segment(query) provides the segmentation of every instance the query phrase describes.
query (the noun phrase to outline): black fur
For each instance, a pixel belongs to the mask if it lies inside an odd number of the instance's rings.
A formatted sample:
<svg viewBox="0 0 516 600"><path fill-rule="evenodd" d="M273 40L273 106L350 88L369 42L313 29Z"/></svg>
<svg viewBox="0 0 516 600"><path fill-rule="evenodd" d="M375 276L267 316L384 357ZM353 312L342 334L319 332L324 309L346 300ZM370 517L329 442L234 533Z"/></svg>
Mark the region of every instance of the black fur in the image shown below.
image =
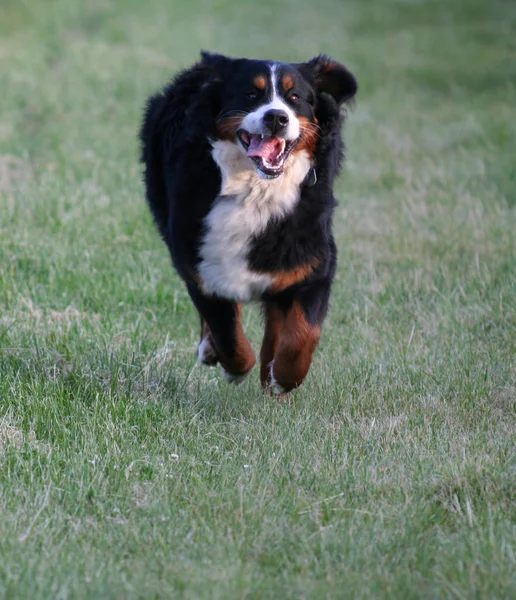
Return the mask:
<svg viewBox="0 0 516 600"><path fill-rule="evenodd" d="M204 294L197 278L200 242L204 231L203 221L219 195L221 184L221 174L211 155L211 140L217 139L217 118L227 110L251 110L253 100L244 99L250 80L269 63L203 53L201 62L178 74L165 90L149 99L140 135L145 175L146 197L160 233L167 245L175 267L186 283L192 300L218 340L223 352L230 354L233 342L231 330L235 314L233 300ZM313 151L315 175L310 172L300 189L300 199L294 210L283 219L271 221L263 232L252 240L248 256L249 268L260 272L271 273L290 270L309 263L318 265L308 278L278 293L266 291L262 297L263 302L274 304L286 313L295 301L301 305L310 323L321 325L327 312L331 285L336 270L336 248L332 233L332 215L335 204L333 188L343 157L341 130L343 115L341 104L354 96L357 88L355 79L348 70L323 55L305 63L281 67L291 74L302 93L303 102L298 102L296 109L299 115L317 121L319 137Z"/></svg>

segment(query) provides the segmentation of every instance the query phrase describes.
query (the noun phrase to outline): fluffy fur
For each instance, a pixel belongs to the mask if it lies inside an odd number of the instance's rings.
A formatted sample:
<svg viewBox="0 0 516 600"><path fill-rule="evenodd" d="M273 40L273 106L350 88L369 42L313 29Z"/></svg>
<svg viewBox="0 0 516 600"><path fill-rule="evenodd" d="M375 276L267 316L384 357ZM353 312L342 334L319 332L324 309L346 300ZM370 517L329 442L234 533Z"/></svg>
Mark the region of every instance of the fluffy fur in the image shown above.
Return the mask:
<svg viewBox="0 0 516 600"><path fill-rule="evenodd" d="M198 352L200 362L213 365L220 361L228 381L241 382L255 364L254 352L241 329L241 302L260 301L264 305L265 331L260 357L262 386L275 393L287 392L300 384L307 374L326 313L336 265L336 250L332 234L333 186L342 158L342 104L354 96L357 88L353 75L343 66L323 55L300 65L232 58L204 53L200 62L179 74L166 89L149 100L141 132L147 200L161 235L201 317L201 340Z"/></svg>

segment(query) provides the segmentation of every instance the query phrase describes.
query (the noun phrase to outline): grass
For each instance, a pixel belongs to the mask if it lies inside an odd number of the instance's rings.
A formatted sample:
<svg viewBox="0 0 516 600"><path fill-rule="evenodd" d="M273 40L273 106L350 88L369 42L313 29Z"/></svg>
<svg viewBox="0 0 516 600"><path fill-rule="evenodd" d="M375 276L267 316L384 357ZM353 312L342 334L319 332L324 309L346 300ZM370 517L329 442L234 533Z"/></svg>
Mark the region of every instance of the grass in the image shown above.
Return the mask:
<svg viewBox="0 0 516 600"><path fill-rule="evenodd" d="M4 0L0 6L0 287L0 590L1 598L253 598L514 598L516 594L516 15L509 0L374 0L319 0L181 2ZM348 162L337 189L340 204L334 218L341 259L328 322L309 379L288 403L262 395L255 373L242 389L228 387L217 370L205 370L194 364L198 322L144 204L136 136L144 100L179 68L195 61L201 47L226 53L298 61L323 51L349 64L362 86L347 126ZM261 332L258 311L246 310L246 327L256 348Z"/></svg>

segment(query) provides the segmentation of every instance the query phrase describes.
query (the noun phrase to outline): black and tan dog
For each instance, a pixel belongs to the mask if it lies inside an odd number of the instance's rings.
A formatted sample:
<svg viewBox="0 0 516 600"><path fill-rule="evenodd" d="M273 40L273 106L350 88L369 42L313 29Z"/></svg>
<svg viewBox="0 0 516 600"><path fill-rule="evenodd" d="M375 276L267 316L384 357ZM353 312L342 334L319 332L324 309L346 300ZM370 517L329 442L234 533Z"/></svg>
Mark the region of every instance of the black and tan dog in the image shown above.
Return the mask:
<svg viewBox="0 0 516 600"><path fill-rule="evenodd" d="M149 100L141 134L147 200L179 274L184 278L191 298L200 315L202 332L197 356L202 363L213 365L220 362L228 381L241 381L255 365L255 356L241 326L241 303L259 300L264 306L265 332L260 355L262 386L276 393L284 393L301 384L307 374L327 310L336 264L336 248L332 234L333 186L343 155L341 136L342 104L356 95L357 85L354 76L342 65L322 55L300 65L227 57L203 52L201 61L178 75L164 91Z"/></svg>

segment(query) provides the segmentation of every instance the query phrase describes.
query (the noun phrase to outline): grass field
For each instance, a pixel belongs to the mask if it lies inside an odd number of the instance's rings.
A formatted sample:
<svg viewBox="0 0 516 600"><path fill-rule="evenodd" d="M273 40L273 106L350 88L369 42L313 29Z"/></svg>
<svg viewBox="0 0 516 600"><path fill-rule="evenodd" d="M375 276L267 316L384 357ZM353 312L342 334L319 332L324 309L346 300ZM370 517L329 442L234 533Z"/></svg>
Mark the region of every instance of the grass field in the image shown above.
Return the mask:
<svg viewBox="0 0 516 600"><path fill-rule="evenodd" d="M83 1L1 0L0 17L0 597L12 599L193 598L239 599L328 598L516 598L516 10L511 0L349 0ZM151 222L144 200L136 137L143 101L178 69L195 61L200 47L229 54L300 61L323 51L348 64L359 80L360 92L347 126L348 161L336 191L340 202L334 218L341 260L324 337L307 382L287 403L261 394L256 372L242 389L227 386L219 371L200 368L194 361L199 322ZM257 348L262 327L257 309L246 310L246 329Z"/></svg>

